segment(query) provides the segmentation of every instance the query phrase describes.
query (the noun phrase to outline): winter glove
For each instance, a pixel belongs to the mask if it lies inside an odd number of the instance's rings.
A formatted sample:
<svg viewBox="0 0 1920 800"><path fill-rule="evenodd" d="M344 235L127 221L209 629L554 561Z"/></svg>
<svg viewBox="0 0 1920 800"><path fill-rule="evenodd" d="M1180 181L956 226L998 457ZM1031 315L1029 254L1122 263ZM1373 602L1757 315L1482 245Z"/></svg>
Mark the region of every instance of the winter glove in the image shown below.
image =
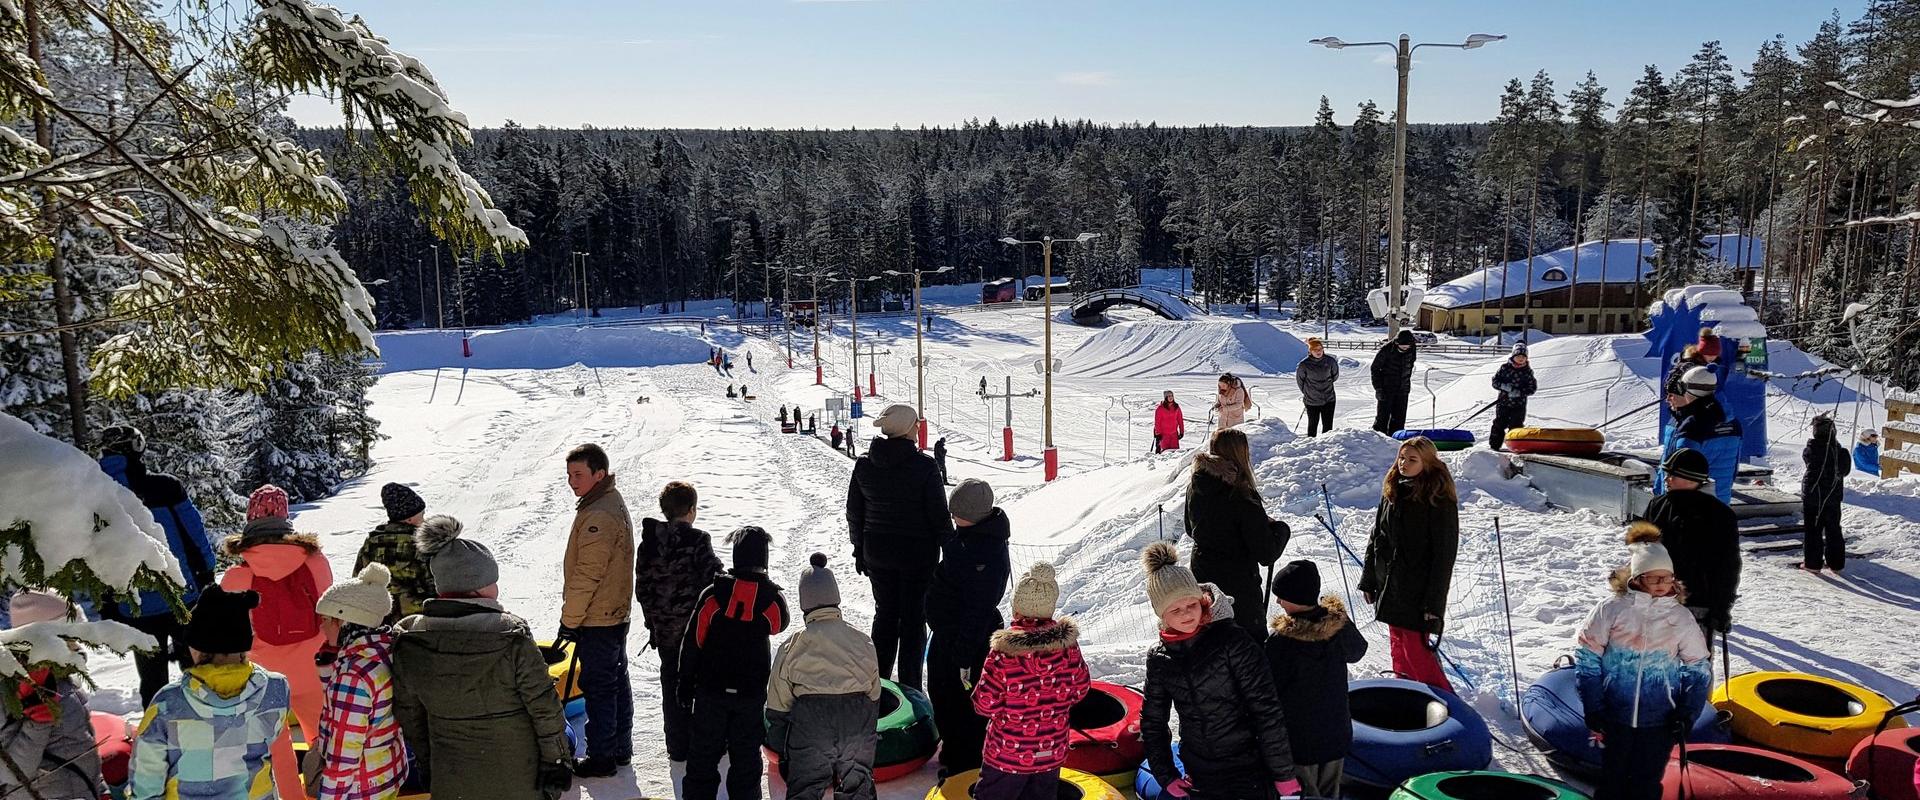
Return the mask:
<svg viewBox="0 0 1920 800"><path fill-rule="evenodd" d="M1302 787L1298 779L1290 779L1281 781L1277 781L1273 784L1275 792L1278 796L1283 798L1292 797L1297 797L1302 794Z"/></svg>
<svg viewBox="0 0 1920 800"><path fill-rule="evenodd" d="M1732 624L1729 612L1715 610L1707 613L1704 620L1707 627L1712 631L1724 635L1730 633Z"/></svg>
<svg viewBox="0 0 1920 800"><path fill-rule="evenodd" d="M555 644L577 641L577 628L563 624L559 626L555 639Z"/></svg>
<svg viewBox="0 0 1920 800"><path fill-rule="evenodd" d="M1164 792L1166 795L1177 798L1187 798L1190 794L1192 790L1192 783L1190 779L1184 775L1166 786Z"/></svg>
<svg viewBox="0 0 1920 800"><path fill-rule="evenodd" d="M1685 716L1677 713L1671 715L1667 721L1667 728L1677 742L1685 742L1691 731L1691 726Z"/></svg>
<svg viewBox="0 0 1920 800"><path fill-rule="evenodd" d="M542 764L538 769L538 787L545 796L558 797L572 787L574 775L574 764L569 758Z"/></svg>
<svg viewBox="0 0 1920 800"><path fill-rule="evenodd" d="M1603 729L1603 723L1598 711L1589 710L1584 713L1584 724L1587 730L1597 736Z"/></svg>

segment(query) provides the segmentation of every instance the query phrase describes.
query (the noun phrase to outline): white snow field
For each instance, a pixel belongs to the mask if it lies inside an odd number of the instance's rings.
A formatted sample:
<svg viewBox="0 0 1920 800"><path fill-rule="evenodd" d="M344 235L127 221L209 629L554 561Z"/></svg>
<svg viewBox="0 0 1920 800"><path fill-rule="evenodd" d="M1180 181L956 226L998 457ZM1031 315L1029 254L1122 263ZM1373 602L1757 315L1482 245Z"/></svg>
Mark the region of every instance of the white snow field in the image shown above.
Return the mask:
<svg viewBox="0 0 1920 800"><path fill-rule="evenodd" d="M383 520L377 489L388 480L412 484L434 512L458 515L502 560L502 600L545 637L558 624L560 559L575 501L563 482L565 450L588 440L605 446L634 517L657 514L654 497L668 479L690 479L701 491L700 526L718 539L740 524L759 524L774 534L774 578L791 588L808 553L829 553L853 624L871 622L871 590L852 570L843 507L851 461L816 438L778 433L777 404L817 410L854 380L843 319L822 340L828 387L814 387L810 332L795 332L793 370L785 369L786 340L745 339L713 325L712 342L754 353L754 372L737 349L732 377L706 367L697 328L673 335L622 328L540 331L509 356L460 357L457 335L385 334L386 372L370 395L383 426L374 470L324 501L295 509L298 528L318 533L342 576L366 532ZM1361 553L1394 443L1371 432L1370 350L1343 350L1336 432L1313 440L1294 434L1301 411L1291 365L1318 324L1225 317L1173 323L1118 309L1107 327L1053 325L1060 481L1041 481L1038 399L1014 399L1015 461L999 461L1003 401L974 397L983 376L996 394L1010 374L1016 394L1037 387L1043 322L1038 308L940 309L925 344L932 435L948 438L951 477L991 481L1013 521L1015 570L1044 558L1059 567L1062 611L1080 620L1086 657L1099 678L1138 684L1155 630L1137 557L1146 543L1179 534L1192 448L1205 440L1215 372L1244 370L1259 407L1247 425L1267 506L1294 529L1284 559L1310 558L1320 565L1326 593L1343 594L1359 572L1314 518L1327 515L1346 545ZM1501 456L1481 449L1447 455L1461 489L1463 532L1444 651L1458 671L1454 682L1487 717L1505 746L1494 749L1498 768L1552 774L1514 720L1504 601L1509 601L1519 684L1543 672L1571 648L1574 626L1605 593L1604 574L1624 560L1620 526L1592 512L1551 508L1524 480L1501 478ZM1732 640L1734 669L1806 670L1858 682L1900 701L1920 692L1920 578L1920 479L1877 481L1851 479L1844 518L1854 558L1842 576L1797 572L1794 553L1748 554ZM1552 425L1600 425L1616 443L1646 447L1654 437L1652 402L1658 373L1638 336L1573 336L1537 343L1533 352L1541 390L1530 406L1533 420ZM1783 485L1796 484L1805 422L1818 411L1837 411L1843 437L1884 418L1876 386L1861 403L1859 383L1777 380L1771 390L1773 465ZM631 639L636 714L634 767L610 779L585 781L569 797L620 799L673 796L661 738L656 658L637 624ZM1488 380L1501 356L1422 354L1410 424L1454 427L1493 397ZM861 384L876 345L881 402L914 402L912 319L862 317ZM1184 451L1147 456L1151 406L1165 388L1176 391L1190 423ZM1363 604L1351 603L1372 647L1356 676L1387 668L1386 634ZM103 705L126 704L132 670L120 661L102 669ZM885 798L920 798L935 781L933 767L881 787ZM1818 363L1785 345L1774 346L1774 370L1792 373ZM1334 339L1378 339L1379 332L1338 325ZM750 383L757 400L726 400L725 386ZM1484 437L1485 414L1465 425Z"/></svg>

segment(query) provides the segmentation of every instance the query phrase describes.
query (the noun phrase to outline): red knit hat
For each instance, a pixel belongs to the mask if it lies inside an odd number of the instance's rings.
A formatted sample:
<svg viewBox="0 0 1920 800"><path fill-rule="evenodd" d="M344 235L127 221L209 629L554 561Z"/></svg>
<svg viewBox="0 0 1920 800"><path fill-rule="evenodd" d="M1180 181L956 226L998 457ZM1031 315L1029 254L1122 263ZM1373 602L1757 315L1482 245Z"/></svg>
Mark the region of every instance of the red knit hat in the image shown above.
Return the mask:
<svg viewBox="0 0 1920 800"><path fill-rule="evenodd" d="M289 517L289 501L287 493L281 488L271 484L266 484L253 491L249 496L247 514L247 522L265 518L276 518L285 519Z"/></svg>
<svg viewBox="0 0 1920 800"><path fill-rule="evenodd" d="M1700 335L1697 347L1699 355L1709 360L1717 360L1721 353L1721 346L1720 337L1704 329Z"/></svg>

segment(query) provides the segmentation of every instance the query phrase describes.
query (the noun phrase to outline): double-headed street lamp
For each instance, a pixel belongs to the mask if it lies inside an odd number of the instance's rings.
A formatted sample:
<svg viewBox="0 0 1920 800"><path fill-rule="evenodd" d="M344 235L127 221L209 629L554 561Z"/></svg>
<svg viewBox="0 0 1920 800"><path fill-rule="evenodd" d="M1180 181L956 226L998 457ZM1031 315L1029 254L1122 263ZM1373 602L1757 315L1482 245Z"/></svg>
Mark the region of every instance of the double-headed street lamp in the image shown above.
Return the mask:
<svg viewBox="0 0 1920 800"><path fill-rule="evenodd" d="M916 403L919 413L917 440L919 449L925 450L927 446L928 430L925 401L924 382L923 315L921 309L921 290L922 276L952 271L951 265L934 270L906 271L887 270L886 274L896 276L912 276L914 284L914 300L916 327Z"/></svg>
<svg viewBox="0 0 1920 800"><path fill-rule="evenodd" d="M1022 245L1041 245L1043 256L1043 281L1044 319L1043 352L1044 389L1043 414L1044 446L1043 454L1044 480L1051 481L1058 477L1058 456L1052 440L1053 399L1052 384L1053 363L1051 343L1052 306L1051 301L1051 255L1054 244L1058 242L1086 243L1101 234L1083 232L1070 239L1057 239L1051 236L1044 236L1038 240L1022 240L1012 237L1006 237L1000 240L1004 244L1017 246Z"/></svg>
<svg viewBox="0 0 1920 800"><path fill-rule="evenodd" d="M1402 34L1396 42L1373 42L1347 43L1336 37L1326 37L1310 40L1309 44L1320 45L1332 49L1373 46L1383 46L1395 49L1398 81L1394 135L1394 160L1390 206L1390 250L1388 276L1388 336L1392 337L1398 334L1405 279L1403 253L1408 83L1413 51L1423 47L1441 47L1471 50L1508 38L1503 35L1475 33L1461 43L1410 43L1409 36Z"/></svg>

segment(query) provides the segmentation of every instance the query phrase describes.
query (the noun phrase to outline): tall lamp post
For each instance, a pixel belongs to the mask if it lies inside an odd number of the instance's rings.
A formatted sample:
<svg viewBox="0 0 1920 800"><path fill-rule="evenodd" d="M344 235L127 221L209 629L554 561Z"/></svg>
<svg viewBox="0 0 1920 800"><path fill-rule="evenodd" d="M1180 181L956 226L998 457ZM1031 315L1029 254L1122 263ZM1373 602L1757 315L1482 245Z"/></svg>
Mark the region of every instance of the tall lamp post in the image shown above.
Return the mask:
<svg viewBox="0 0 1920 800"><path fill-rule="evenodd" d="M1043 361L1044 383L1043 418L1044 443L1043 458L1045 481L1051 481L1057 479L1058 469L1057 451L1052 440L1053 400L1052 382L1053 366L1051 339L1052 306L1051 301L1051 255L1053 247L1057 242L1087 243L1101 234L1083 232L1070 239L1057 239L1051 236L1044 236L1038 240L1022 240L1012 237L1006 237L1000 240L1004 244L1015 246L1028 245L1041 245L1043 256L1043 330Z"/></svg>
<svg viewBox="0 0 1920 800"><path fill-rule="evenodd" d="M924 380L923 315L921 309L921 292L922 276L952 271L952 266L945 266L935 270L903 271L887 270L886 274L896 276L912 276L914 285L914 299L916 327L916 402L919 412L917 439L919 449L925 450L927 446L928 426L925 401Z"/></svg>
<svg viewBox="0 0 1920 800"><path fill-rule="evenodd" d="M1408 35L1402 34L1396 42L1374 42L1348 43L1331 36L1310 40L1309 44L1335 49L1354 47L1381 46L1395 49L1398 81L1394 135L1394 162L1392 176L1390 207L1390 249L1387 281L1389 294L1388 333L1390 338L1398 334L1405 279L1403 253L1408 83L1413 51L1423 47L1441 47L1471 50L1508 38L1503 35L1475 33L1461 43L1411 43Z"/></svg>
<svg viewBox="0 0 1920 800"><path fill-rule="evenodd" d="M809 273L812 280L812 316L811 320L812 336L812 352L816 375L816 386L824 385L823 367L820 357L820 327L823 319L821 309L819 290L820 270L816 267Z"/></svg>
<svg viewBox="0 0 1920 800"><path fill-rule="evenodd" d="M436 276L436 290L437 328L445 329L443 290L438 254L439 246L432 243L433 258Z"/></svg>
<svg viewBox="0 0 1920 800"><path fill-rule="evenodd" d="M580 300L584 323L590 315L590 310L587 265L587 258L590 254L584 251L574 251L573 255L578 260L580 280Z"/></svg>
<svg viewBox="0 0 1920 800"><path fill-rule="evenodd" d="M786 323L786 343L787 349L786 364L788 369L793 369L793 306L791 298L791 274L799 265L775 266L783 272L783 292L782 297L783 313Z"/></svg>
<svg viewBox="0 0 1920 800"><path fill-rule="evenodd" d="M856 403L863 400L858 378L857 301L859 284L880 279L884 275L875 275L863 278L842 277L835 280L848 282L850 289L850 330L849 337L853 347L852 380L853 398ZM869 381L869 395L873 392L874 380L870 364Z"/></svg>

